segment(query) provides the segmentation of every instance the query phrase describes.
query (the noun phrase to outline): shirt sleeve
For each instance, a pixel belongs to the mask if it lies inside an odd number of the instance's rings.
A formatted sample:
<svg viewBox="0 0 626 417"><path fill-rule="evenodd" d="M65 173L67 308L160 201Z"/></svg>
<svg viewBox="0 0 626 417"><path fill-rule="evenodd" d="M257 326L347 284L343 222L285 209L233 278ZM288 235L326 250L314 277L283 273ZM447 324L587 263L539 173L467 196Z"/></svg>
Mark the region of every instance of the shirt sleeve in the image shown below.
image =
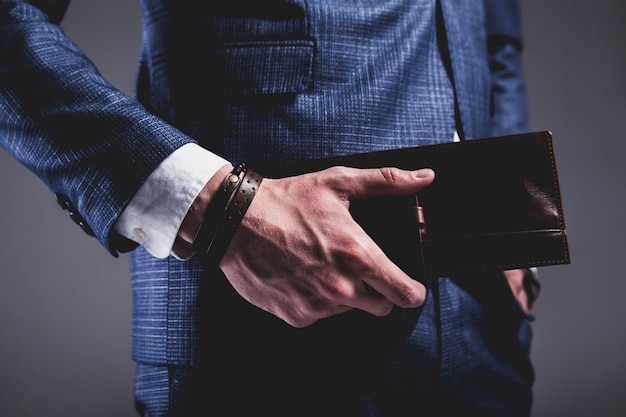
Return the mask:
<svg viewBox="0 0 626 417"><path fill-rule="evenodd" d="M149 111L135 99L122 93L104 79L94 65L49 17L53 15L56 23L63 12L51 6L67 0L0 0L0 146L41 180L71 214L71 218L87 233L94 236L112 255L132 249L128 241L113 231L113 225L152 172L175 150L195 140Z"/></svg>
<svg viewBox="0 0 626 417"><path fill-rule="evenodd" d="M177 149L164 160L142 185L118 219L114 227L117 232L143 246L149 253L158 258L164 258L171 254L179 228L191 204L208 181L218 170L229 162L194 143L190 143Z"/></svg>

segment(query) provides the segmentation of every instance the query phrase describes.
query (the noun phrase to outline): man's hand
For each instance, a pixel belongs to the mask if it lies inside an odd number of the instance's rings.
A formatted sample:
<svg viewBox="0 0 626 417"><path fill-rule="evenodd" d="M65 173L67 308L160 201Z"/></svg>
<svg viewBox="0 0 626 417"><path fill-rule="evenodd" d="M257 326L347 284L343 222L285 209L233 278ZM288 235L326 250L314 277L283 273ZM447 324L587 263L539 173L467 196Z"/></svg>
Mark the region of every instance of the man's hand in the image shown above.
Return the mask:
<svg viewBox="0 0 626 417"><path fill-rule="evenodd" d="M352 218L348 210L350 201L382 195L411 195L428 186L434 180L434 173L427 169L413 172L389 168L363 170L341 167L335 167L320 172L282 179L265 179L242 222L219 266L237 292L251 303L275 315L295 327L305 327L322 318L357 308L378 316L389 315L394 305L405 308L420 306L425 301L426 289L422 284L412 279L388 259L382 251Z"/></svg>
<svg viewBox="0 0 626 417"><path fill-rule="evenodd" d="M528 313L530 309L530 302L528 295L524 286L524 279L526 273L531 273L527 270L521 269L515 269L513 270L507 270L503 272L515 297L519 303L521 307L524 312Z"/></svg>

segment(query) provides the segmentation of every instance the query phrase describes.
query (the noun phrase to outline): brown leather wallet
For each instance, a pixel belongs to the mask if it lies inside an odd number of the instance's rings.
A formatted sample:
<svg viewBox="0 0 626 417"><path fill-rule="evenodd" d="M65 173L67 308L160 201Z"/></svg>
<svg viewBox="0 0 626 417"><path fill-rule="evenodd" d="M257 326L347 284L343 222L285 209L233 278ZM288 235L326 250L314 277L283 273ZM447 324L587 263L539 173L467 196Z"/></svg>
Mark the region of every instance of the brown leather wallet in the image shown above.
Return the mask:
<svg viewBox="0 0 626 417"><path fill-rule="evenodd" d="M276 178L316 171L338 165L360 168L395 167L405 169L432 168L435 172L435 179L432 185L415 196L401 197L380 197L352 202L350 209L354 218L385 252L389 258L416 279L438 276L451 276L462 273L484 270L501 270L563 264L570 262L566 231L551 132L544 131L530 133L376 152L365 153L298 162L277 166L255 168L264 175Z"/></svg>

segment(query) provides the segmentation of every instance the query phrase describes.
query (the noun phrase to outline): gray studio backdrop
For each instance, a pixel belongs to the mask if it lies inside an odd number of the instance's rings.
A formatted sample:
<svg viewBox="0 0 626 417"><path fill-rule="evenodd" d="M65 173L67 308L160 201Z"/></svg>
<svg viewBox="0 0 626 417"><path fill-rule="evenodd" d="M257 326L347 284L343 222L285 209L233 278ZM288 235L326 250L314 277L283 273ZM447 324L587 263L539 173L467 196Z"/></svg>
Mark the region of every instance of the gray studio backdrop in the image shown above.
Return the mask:
<svg viewBox="0 0 626 417"><path fill-rule="evenodd" d="M526 46L525 61L533 130L553 130L573 260L570 266L547 267L540 270L544 290L534 312L536 316L533 355L537 378L533 417L618 416L626 407L626 330L622 322L626 316L624 263L626 240L624 179L626 175L624 127L626 116L626 51L624 47L626 3L621 0L522 0ZM131 298L126 255L116 260L69 221L66 214L57 208L51 193L4 152L0 150L0 228L2 239L0 262L0 417L52 416L126 417L134 415L132 395L133 363L130 356ZM111 82L130 95L141 34L138 5L132 0L73 0L64 24L67 33L84 49Z"/></svg>

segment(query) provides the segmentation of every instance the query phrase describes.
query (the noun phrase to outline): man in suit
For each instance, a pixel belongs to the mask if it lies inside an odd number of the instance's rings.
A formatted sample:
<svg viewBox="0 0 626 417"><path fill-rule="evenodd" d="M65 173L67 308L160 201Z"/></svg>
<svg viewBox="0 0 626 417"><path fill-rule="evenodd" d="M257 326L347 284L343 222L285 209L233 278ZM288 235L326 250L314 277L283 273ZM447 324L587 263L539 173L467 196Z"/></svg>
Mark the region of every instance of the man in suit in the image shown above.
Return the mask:
<svg viewBox="0 0 626 417"><path fill-rule="evenodd" d="M112 88L58 27L68 1L0 0L1 145L46 182L75 222L113 253L132 250L133 322L133 357L137 361L136 402L138 411L145 416L225 414L312 415L528 415L533 374L529 359L528 297L522 284L526 271L415 281L392 263L349 216L349 201L380 195L410 195L430 185L434 174L428 169L411 172L390 168L367 170L337 168L285 179L266 179L251 189L255 195L232 237L220 235L224 253L216 258L204 256L208 231L227 200L221 187L255 176L232 166L241 161L252 167L302 159L469 139L526 130L525 97L520 67L521 37L517 2L489 0L479 2L427 0L344 1L308 0L234 0L218 4L189 0L141 0L144 33L135 101Z"/></svg>

